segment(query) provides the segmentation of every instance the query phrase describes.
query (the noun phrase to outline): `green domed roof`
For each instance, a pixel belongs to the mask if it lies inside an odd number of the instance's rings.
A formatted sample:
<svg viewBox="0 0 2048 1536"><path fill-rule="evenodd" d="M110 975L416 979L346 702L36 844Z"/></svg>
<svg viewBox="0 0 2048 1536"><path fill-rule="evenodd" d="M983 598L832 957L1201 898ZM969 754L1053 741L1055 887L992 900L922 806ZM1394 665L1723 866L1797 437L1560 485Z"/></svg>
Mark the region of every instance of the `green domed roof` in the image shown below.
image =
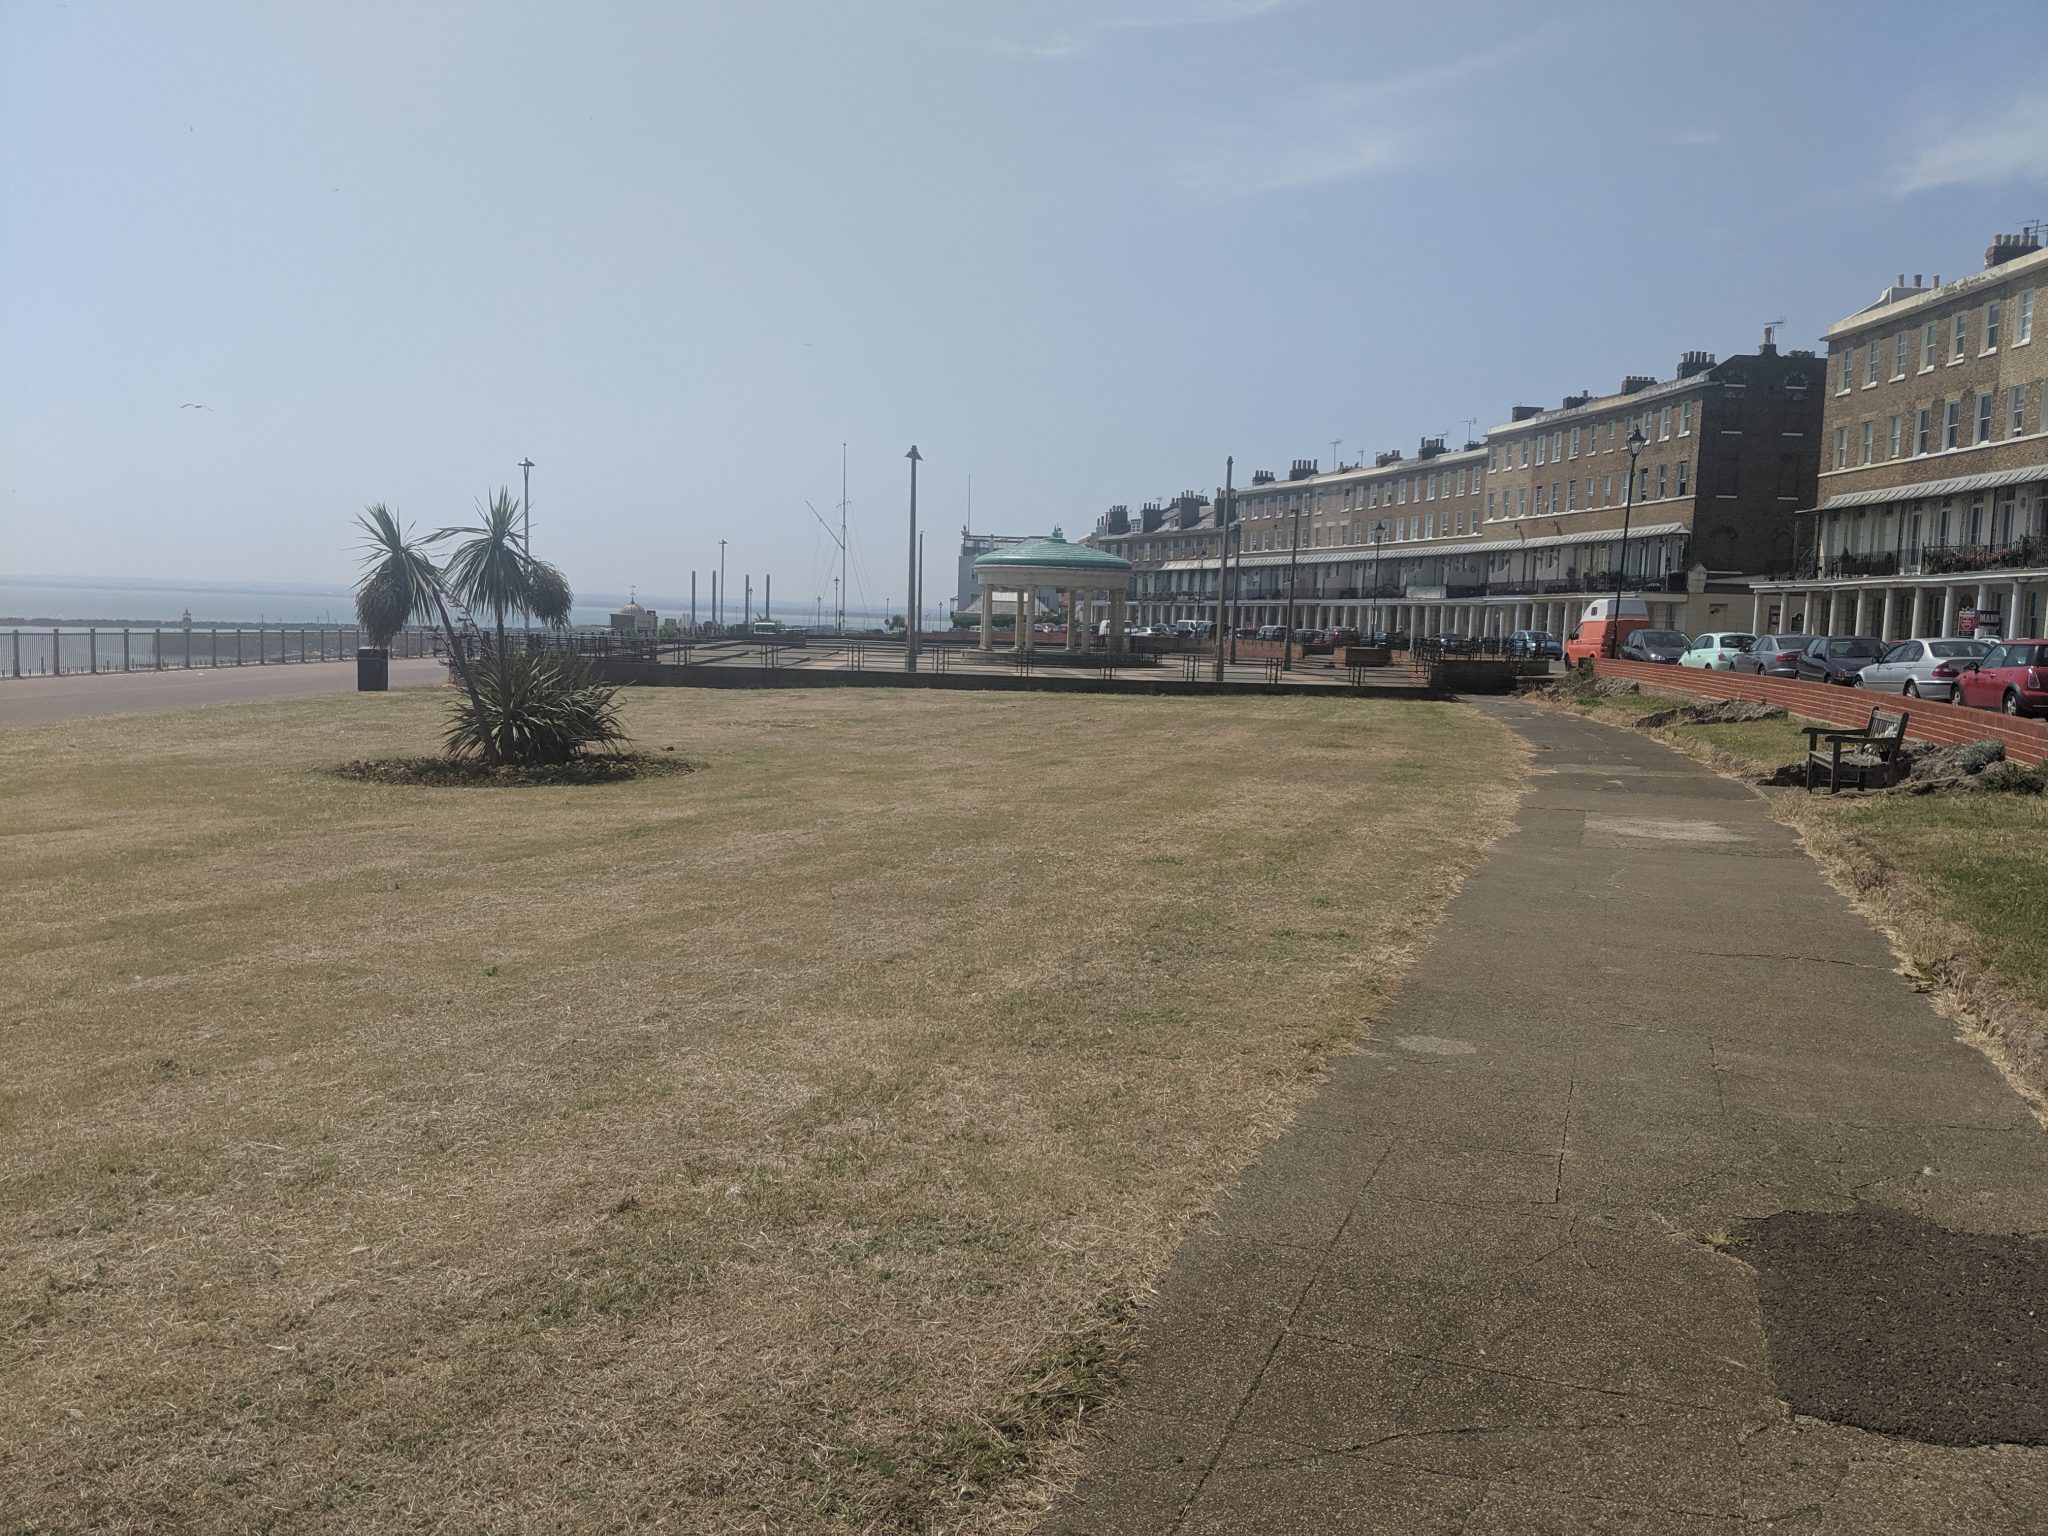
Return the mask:
<svg viewBox="0 0 2048 1536"><path fill-rule="evenodd" d="M1132 569L1130 561L1088 546L1068 543L1057 528L1050 537L1005 547L977 557L973 563L975 569L992 568L998 570L1015 567L1051 568L1096 573L1123 573Z"/></svg>

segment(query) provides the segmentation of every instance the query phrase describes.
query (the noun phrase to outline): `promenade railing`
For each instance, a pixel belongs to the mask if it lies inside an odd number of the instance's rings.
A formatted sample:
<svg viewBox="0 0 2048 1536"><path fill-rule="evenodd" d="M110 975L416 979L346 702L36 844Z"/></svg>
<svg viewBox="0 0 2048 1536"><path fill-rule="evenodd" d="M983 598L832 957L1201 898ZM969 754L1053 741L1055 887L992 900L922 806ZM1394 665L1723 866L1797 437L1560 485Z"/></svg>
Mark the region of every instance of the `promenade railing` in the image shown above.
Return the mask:
<svg viewBox="0 0 2048 1536"><path fill-rule="evenodd" d="M355 625L258 625L228 626L24 626L0 630L0 678L353 661L363 636ZM445 654L445 643L439 630L414 626L401 632L390 647L393 658L436 657Z"/></svg>

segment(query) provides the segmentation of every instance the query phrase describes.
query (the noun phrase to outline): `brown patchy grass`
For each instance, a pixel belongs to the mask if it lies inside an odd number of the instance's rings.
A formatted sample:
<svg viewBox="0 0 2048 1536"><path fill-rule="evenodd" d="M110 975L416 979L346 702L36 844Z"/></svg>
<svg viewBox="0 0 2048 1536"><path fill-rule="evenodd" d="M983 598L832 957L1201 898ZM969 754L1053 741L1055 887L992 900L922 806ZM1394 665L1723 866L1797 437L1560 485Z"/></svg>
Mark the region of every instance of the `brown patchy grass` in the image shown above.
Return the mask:
<svg viewBox="0 0 2048 1536"><path fill-rule="evenodd" d="M1370 1021L1451 889L1511 814L1524 754L1498 726L1456 706L1328 700L1144 700L874 693L661 692L630 701L637 745L685 754L701 772L617 785L444 790L339 781L330 767L435 740L439 699L424 693L339 697L19 730L0 738L10 917L0 936L0 1383L0 1529L990 1531L1020 1529L1064 1470L1077 1415L1114 1377L1129 1310L1206 1203L1288 1119L1327 1059Z"/></svg>

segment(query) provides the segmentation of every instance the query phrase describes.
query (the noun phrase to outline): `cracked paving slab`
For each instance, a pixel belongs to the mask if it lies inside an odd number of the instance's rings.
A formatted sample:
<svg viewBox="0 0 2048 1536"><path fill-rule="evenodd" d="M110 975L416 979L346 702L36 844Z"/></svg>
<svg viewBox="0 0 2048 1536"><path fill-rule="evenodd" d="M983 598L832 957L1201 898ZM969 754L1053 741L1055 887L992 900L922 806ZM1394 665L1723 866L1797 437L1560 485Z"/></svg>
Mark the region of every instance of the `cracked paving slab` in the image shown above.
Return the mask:
<svg viewBox="0 0 2048 1536"><path fill-rule="evenodd" d="M1403 990L1173 1263L1150 1305L1117 1402L1104 1412L1078 1486L1046 1514L1046 1536L1216 1532L1563 1533L1607 1532L1960 1533L2048 1529L2048 1447L2025 1442L2048 1413L2042 1244L2048 1240L2048 1142L2004 1082L1896 972L1884 941L1834 892L1757 796L1642 738L1505 700L1480 705L1531 740L1540 762L1516 825L1468 879ZM1759 946L1755 936L1796 922L1797 943ZM1891 1330L1876 1352L1859 1342L1877 1322ZM1970 1301L1995 1328L1968 1329Z"/></svg>

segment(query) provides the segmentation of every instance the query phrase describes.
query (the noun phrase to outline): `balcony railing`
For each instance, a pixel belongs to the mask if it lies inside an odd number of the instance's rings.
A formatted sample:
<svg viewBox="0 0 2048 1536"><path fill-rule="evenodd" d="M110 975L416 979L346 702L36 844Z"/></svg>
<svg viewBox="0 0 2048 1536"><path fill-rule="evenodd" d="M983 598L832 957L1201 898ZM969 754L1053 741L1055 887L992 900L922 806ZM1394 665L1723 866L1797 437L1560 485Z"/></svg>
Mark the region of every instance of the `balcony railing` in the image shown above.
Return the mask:
<svg viewBox="0 0 2048 1536"><path fill-rule="evenodd" d="M1831 581L1893 576L1936 576L2048 567L2048 536L2030 535L2005 544L1957 544L1910 547L1901 551L1807 557L1793 564L1777 563L1764 573L1766 579L1776 581Z"/></svg>

